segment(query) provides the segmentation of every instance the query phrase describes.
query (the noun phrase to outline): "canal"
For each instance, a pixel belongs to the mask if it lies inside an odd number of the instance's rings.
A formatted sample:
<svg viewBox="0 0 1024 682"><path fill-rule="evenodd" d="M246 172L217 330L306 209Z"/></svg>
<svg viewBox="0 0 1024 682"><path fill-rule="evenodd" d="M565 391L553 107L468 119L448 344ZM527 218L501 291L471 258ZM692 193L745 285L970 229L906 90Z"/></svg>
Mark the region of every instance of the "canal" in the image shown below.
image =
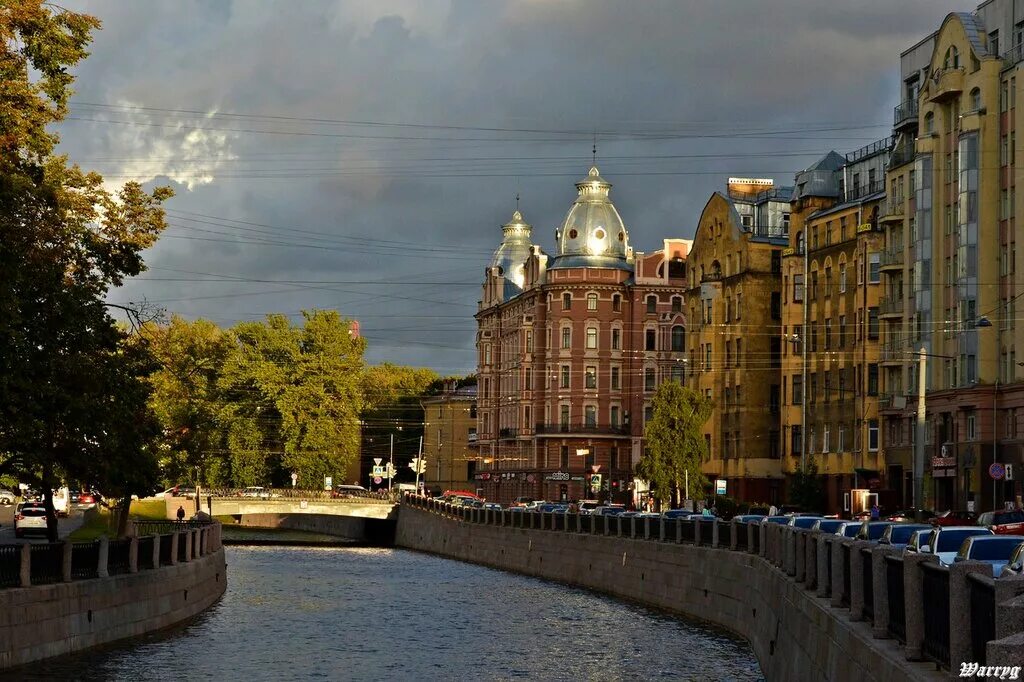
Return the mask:
<svg viewBox="0 0 1024 682"><path fill-rule="evenodd" d="M208 612L183 627L103 650L38 663L5 675L5 679L146 680L186 679L251 680L275 679L415 680L591 679L752 680L763 679L750 647L742 640L703 625L582 590L427 555L392 549L228 547L229 587L223 599Z"/></svg>

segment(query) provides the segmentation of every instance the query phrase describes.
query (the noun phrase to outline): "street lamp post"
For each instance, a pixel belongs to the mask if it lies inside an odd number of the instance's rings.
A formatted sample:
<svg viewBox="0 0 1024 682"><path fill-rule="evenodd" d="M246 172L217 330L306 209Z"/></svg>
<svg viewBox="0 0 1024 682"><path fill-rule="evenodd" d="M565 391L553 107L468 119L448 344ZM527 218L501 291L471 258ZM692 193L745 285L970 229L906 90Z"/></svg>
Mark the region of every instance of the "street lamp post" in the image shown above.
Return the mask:
<svg viewBox="0 0 1024 682"><path fill-rule="evenodd" d="M915 518L920 523L923 519L922 513L923 493L923 479L925 452L926 414L925 394L926 390L926 373L927 351L923 345L919 351L918 370L918 389L917 412L913 469L914 485L914 500Z"/></svg>

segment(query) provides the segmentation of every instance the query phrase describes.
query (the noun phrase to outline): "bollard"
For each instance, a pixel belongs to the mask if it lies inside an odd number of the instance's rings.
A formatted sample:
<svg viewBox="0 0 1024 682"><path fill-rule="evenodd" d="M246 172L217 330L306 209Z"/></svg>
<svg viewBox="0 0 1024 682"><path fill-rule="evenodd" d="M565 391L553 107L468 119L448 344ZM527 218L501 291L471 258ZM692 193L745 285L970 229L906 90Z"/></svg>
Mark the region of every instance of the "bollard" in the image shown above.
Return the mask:
<svg viewBox="0 0 1024 682"><path fill-rule="evenodd" d="M794 527L784 526L785 550L785 571L788 576L795 577L796 573L797 535L797 529Z"/></svg>
<svg viewBox="0 0 1024 682"><path fill-rule="evenodd" d="M757 533L758 532L760 537L759 546L759 556L767 558L767 527L769 524L763 522L758 525Z"/></svg>
<svg viewBox="0 0 1024 682"><path fill-rule="evenodd" d="M138 573L138 539L136 536L132 536L129 541L129 573Z"/></svg>
<svg viewBox="0 0 1024 682"><path fill-rule="evenodd" d="M109 539L105 536L101 536L99 539L99 543L97 565L97 576L101 578L108 577Z"/></svg>
<svg viewBox="0 0 1024 682"><path fill-rule="evenodd" d="M816 564L817 568L816 591L816 596L826 598L830 596L831 587L829 579L830 561L830 552L834 536L826 534L820 534L816 543Z"/></svg>
<svg viewBox="0 0 1024 682"><path fill-rule="evenodd" d="M676 544L682 544L683 540L682 536L683 532L683 523L682 519L676 519L676 535L675 540Z"/></svg>
<svg viewBox="0 0 1024 682"><path fill-rule="evenodd" d="M806 578L806 545L807 531L803 529L794 529L795 539L795 544L794 548L795 554L795 560L794 577L797 582L805 582Z"/></svg>
<svg viewBox="0 0 1024 682"><path fill-rule="evenodd" d="M160 553L161 539L160 535L153 535L154 540L152 544L152 568L160 568Z"/></svg>
<svg viewBox="0 0 1024 682"><path fill-rule="evenodd" d="M755 536L760 539L760 524L750 522L746 523L747 541L748 553L754 553L759 551L759 547L755 544Z"/></svg>
<svg viewBox="0 0 1024 682"><path fill-rule="evenodd" d="M844 538L837 538L839 541L833 542L831 559L832 567L832 574L831 597L830 602L833 607L842 607L842 600L845 576L845 572L847 569L846 562L843 561L843 555L842 546L848 543L848 540Z"/></svg>
<svg viewBox="0 0 1024 682"><path fill-rule="evenodd" d="M63 582L71 582L72 578L72 565L73 543L67 540L62 543L63 556L62 559L62 578Z"/></svg>
<svg viewBox="0 0 1024 682"><path fill-rule="evenodd" d="M746 528L741 528L740 525L732 521L732 527L731 540L729 549L732 551L736 551L738 548L738 537L740 532L746 532Z"/></svg>
<svg viewBox="0 0 1024 682"><path fill-rule="evenodd" d="M805 589L810 590L815 589L817 585L817 545L820 531L816 530L809 530L804 537L804 583Z"/></svg>
<svg viewBox="0 0 1024 682"><path fill-rule="evenodd" d="M630 517L630 538L635 539L637 536L637 517L633 516L635 517Z"/></svg>
<svg viewBox="0 0 1024 682"><path fill-rule="evenodd" d="M649 540L651 536L651 532L650 523L651 519L644 516L642 526L643 524L643 539Z"/></svg>

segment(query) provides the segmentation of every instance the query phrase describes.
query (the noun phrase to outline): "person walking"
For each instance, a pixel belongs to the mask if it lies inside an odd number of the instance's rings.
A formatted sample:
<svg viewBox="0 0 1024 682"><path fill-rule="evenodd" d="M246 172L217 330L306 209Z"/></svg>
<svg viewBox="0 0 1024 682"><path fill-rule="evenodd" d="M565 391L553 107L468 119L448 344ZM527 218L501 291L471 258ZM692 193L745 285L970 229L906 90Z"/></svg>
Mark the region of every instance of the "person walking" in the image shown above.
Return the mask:
<svg viewBox="0 0 1024 682"><path fill-rule="evenodd" d="M183 506L179 506L179 507L176 513L178 523L184 522L185 517L186 513Z"/></svg>
<svg viewBox="0 0 1024 682"><path fill-rule="evenodd" d="M872 505L870 512L871 520L876 522L879 518L880 512L879 507L877 503Z"/></svg>

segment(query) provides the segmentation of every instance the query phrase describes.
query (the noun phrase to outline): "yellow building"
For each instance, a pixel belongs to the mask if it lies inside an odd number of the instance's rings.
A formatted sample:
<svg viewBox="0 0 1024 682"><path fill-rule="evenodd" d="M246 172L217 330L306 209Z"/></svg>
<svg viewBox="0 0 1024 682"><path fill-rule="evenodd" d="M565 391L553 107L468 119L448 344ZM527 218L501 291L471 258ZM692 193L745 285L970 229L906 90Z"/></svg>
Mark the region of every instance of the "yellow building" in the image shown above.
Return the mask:
<svg viewBox="0 0 1024 682"><path fill-rule="evenodd" d="M711 455L703 470L710 479L726 479L728 494L749 502L781 503L783 486L780 455L779 411L781 406L781 296L779 275L783 248L787 245L790 188L771 188L771 181L761 181L756 195L737 191L738 182L731 182L729 195L713 194L701 214L690 255L685 305L688 315L687 385L714 399L714 410L704 429Z"/></svg>
<svg viewBox="0 0 1024 682"><path fill-rule="evenodd" d="M903 475L903 497L910 503L913 466L912 450L918 374L915 351L926 349L927 423L923 475L928 481L923 502L938 509L975 507L979 511L999 506L1020 492L1016 481L994 481L987 472L994 461L1020 468L1024 463L1017 422L1024 396L1015 350L1022 331L1014 322L1022 312L1016 265L1016 179L1022 171L1016 165L1016 130L1024 121L1024 108L1017 106L1016 76L1024 60L1024 10L1009 0L989 0L972 13L949 14L937 31L901 54L903 99L894 118L899 147L905 151L887 174L892 199L885 220L892 256L886 276L895 291L902 291L902 314L885 325L885 447L892 475Z"/></svg>
<svg viewBox="0 0 1024 682"><path fill-rule="evenodd" d="M885 168L892 143L888 137L842 157L833 152L797 177L793 200L793 226L784 266L784 330L786 342L783 380L787 395L782 428L787 441L785 470L791 474L812 457L825 481L827 511L850 511L849 491L854 488L882 489L883 483L878 414L880 318L883 314L881 295L881 254L885 242L878 220L884 200Z"/></svg>
<svg viewBox="0 0 1024 682"><path fill-rule="evenodd" d="M426 460L426 469L421 479L427 491L436 494L449 490L466 490L474 493L479 486L476 472L477 454L471 447L477 440L477 416L476 412L477 388L475 384L458 387L454 382L448 382L440 395L426 398L421 401L424 411L423 456Z"/></svg>

